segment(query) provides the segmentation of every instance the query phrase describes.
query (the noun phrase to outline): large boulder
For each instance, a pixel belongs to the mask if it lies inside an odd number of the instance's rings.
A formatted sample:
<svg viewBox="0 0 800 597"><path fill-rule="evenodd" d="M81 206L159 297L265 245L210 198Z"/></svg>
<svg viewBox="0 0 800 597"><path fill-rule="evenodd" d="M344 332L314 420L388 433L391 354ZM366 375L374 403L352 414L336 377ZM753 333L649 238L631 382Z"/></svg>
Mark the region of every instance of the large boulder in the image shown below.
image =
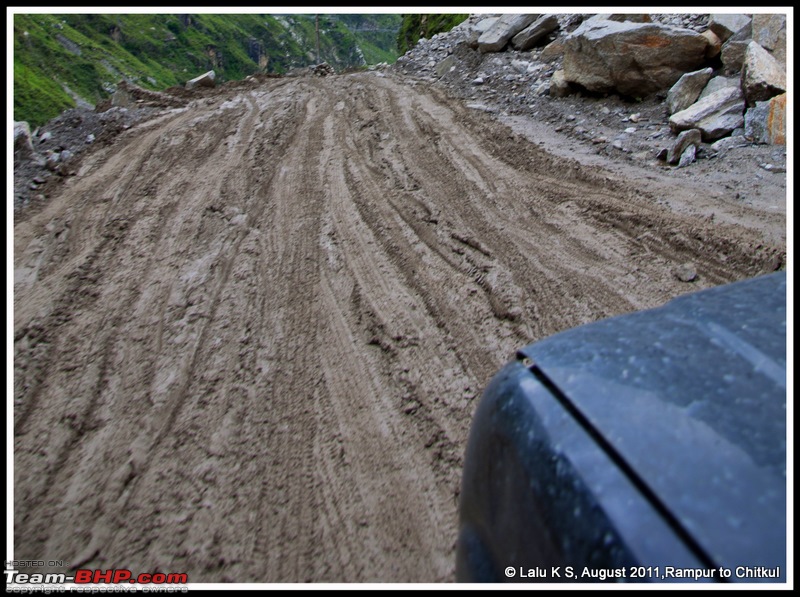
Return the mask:
<svg viewBox="0 0 800 597"><path fill-rule="evenodd" d="M709 95L725 87L740 87L740 80L736 77L731 77L717 76L710 79L698 97L697 100L703 99Z"/></svg>
<svg viewBox="0 0 800 597"><path fill-rule="evenodd" d="M625 96L640 97L669 88L686 72L695 70L703 64L708 44L707 38L692 30L651 23L635 23L601 20L584 23L564 40L563 69L567 80L594 92L618 92Z"/></svg>
<svg viewBox="0 0 800 597"><path fill-rule="evenodd" d="M752 41L748 45L745 54L741 77L743 91L748 105L753 106L755 102L767 100L786 91L786 74L785 70L778 61L756 42Z"/></svg>
<svg viewBox="0 0 800 597"><path fill-rule="evenodd" d="M564 51L564 41L562 36L558 37L543 48L539 56L539 61L546 63L550 63L562 58Z"/></svg>
<svg viewBox="0 0 800 597"><path fill-rule="evenodd" d="M514 49L521 51L527 50L533 47L550 33L559 27L559 22L555 15L550 14L543 15L527 27L514 36L511 41L511 44Z"/></svg>
<svg viewBox="0 0 800 597"><path fill-rule="evenodd" d="M215 87L215 80L216 78L215 71L211 70L203 74L188 81L185 86L186 90L191 90L198 86L205 87Z"/></svg>
<svg viewBox="0 0 800 597"><path fill-rule="evenodd" d="M478 49L478 41L482 34L489 30L499 19L499 17L487 17L469 26L468 30L465 37L465 42L471 49Z"/></svg>
<svg viewBox="0 0 800 597"><path fill-rule="evenodd" d="M765 144L786 145L786 93L773 97L768 101L758 102L745 113L745 137L755 142Z"/></svg>
<svg viewBox="0 0 800 597"><path fill-rule="evenodd" d="M501 17L488 17L479 21L472 26L472 29L476 31L480 34L482 34L489 30L499 19Z"/></svg>
<svg viewBox="0 0 800 597"><path fill-rule="evenodd" d="M696 101L711 77L713 69L710 67L682 75L678 81L669 89L667 96L667 103L670 115L683 110L691 105Z"/></svg>
<svg viewBox="0 0 800 597"><path fill-rule="evenodd" d="M700 130L705 141L712 141L728 135L734 130L743 126L745 103L741 89L737 87L726 87L710 95L687 108L670 116L669 121L670 128L675 132L696 128Z"/></svg>
<svg viewBox="0 0 800 597"><path fill-rule="evenodd" d="M492 52L498 52L504 49L509 40L536 20L541 15L535 14L504 14L486 31L478 38L478 50L483 53Z"/></svg>
<svg viewBox="0 0 800 597"><path fill-rule="evenodd" d="M709 21L709 29L715 33L723 43L733 36L745 30L748 38L751 32L746 28L750 27L752 20L750 16L743 14L711 14Z"/></svg>
<svg viewBox="0 0 800 597"><path fill-rule="evenodd" d="M732 75L740 72L744 62L744 57L749 41L729 41L724 44L721 53L721 61L723 65L723 71L725 75Z"/></svg>

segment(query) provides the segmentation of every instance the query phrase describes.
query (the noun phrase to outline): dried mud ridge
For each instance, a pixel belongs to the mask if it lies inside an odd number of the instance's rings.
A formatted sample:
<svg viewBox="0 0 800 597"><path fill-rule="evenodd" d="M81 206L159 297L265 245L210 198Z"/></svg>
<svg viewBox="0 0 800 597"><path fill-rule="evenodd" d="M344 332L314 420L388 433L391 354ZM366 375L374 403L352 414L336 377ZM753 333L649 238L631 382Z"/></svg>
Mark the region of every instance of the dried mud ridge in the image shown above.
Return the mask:
<svg viewBox="0 0 800 597"><path fill-rule="evenodd" d="M757 232L672 213L637 190L568 160L552 157L502 126L433 90L413 89L394 77L366 73L349 76L271 79L250 90L228 90L124 131L113 144L95 150L48 204L14 225L15 558L65 560L74 566L188 573L190 582L452 582L461 462L472 412L487 380L521 345L582 323L660 304L679 294L755 275L781 265L786 247L764 245ZM691 261L700 277L691 285L677 280L674 269Z"/></svg>

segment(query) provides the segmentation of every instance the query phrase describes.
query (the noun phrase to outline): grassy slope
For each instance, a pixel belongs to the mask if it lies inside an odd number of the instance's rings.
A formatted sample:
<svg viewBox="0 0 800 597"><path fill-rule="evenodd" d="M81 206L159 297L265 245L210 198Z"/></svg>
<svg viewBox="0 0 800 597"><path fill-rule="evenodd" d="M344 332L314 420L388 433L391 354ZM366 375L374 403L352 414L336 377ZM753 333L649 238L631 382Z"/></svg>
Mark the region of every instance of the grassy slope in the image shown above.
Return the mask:
<svg viewBox="0 0 800 597"><path fill-rule="evenodd" d="M147 88L160 89L179 84L213 67L220 81L240 79L259 70L281 73L295 66L305 66L316 62L315 15L177 15L171 14L101 15L79 14L75 15L15 14L14 19L14 119L40 125L76 103L64 87L93 104L107 96L118 81L125 79ZM400 24L400 15L320 15L320 57L339 69L397 59L396 32Z"/></svg>
<svg viewBox="0 0 800 597"><path fill-rule="evenodd" d="M430 39L435 34L448 31L468 18L469 14L403 14L402 21L397 37L397 45L399 52L403 54L410 49L422 38Z"/></svg>

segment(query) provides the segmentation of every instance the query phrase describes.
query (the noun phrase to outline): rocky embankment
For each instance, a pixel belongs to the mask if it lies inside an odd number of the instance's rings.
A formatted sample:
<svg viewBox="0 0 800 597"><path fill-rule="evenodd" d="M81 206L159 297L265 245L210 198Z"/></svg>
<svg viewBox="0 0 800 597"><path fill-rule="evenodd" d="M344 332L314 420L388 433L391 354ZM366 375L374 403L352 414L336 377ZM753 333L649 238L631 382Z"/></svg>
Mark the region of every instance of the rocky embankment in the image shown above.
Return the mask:
<svg viewBox="0 0 800 597"><path fill-rule="evenodd" d="M653 14L647 15L509 14L503 15L474 15L449 32L422 41L392 66L397 72L444 87L466 100L468 106L504 117L523 116L552 125L553 130L590 148L597 155L643 163L666 171L713 159L718 170L741 173L746 167L755 196L765 177L786 172L786 16L777 14ZM738 188L738 197L747 198L746 189Z"/></svg>

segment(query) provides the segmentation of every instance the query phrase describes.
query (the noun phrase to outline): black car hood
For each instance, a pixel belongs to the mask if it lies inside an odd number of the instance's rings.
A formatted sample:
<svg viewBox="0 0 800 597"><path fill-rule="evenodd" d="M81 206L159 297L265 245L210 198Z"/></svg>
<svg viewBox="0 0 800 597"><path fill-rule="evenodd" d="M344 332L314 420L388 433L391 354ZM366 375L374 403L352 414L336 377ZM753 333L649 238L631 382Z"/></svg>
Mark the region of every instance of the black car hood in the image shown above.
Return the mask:
<svg viewBox="0 0 800 597"><path fill-rule="evenodd" d="M601 437L606 449L635 479L703 553L704 559L729 569L780 566L781 577L785 572L786 530L786 274L781 272L677 298L660 308L606 320L566 331L526 347L520 354L534 362L532 367L549 380L573 413L596 436Z"/></svg>

